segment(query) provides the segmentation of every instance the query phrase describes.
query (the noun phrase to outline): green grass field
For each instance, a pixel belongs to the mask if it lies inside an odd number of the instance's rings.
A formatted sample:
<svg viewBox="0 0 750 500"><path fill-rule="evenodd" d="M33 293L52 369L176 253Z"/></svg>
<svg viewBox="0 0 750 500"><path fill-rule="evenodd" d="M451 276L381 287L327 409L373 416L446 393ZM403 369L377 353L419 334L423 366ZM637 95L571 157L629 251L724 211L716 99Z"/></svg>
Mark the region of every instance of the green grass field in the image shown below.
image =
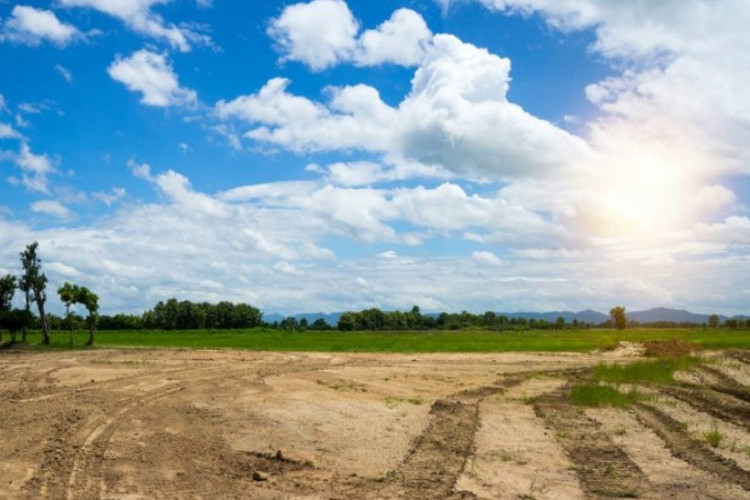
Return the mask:
<svg viewBox="0 0 750 500"><path fill-rule="evenodd" d="M289 332L260 329L225 331L99 331L96 335L96 347L148 347L220 349L238 349L272 351L371 352L427 353L432 352L509 352L513 351L582 352L614 346L617 341L639 341L677 338L687 340L708 349L742 348L750 350L750 331L716 330L699 328L691 329L652 329L636 328L620 331L599 329L550 331L502 332L474 330L454 331L354 332L324 331ZM52 336L52 349L69 349L69 331L53 331ZM76 332L74 348L83 348L87 337L87 332ZM32 331L29 338L33 348L39 343L39 334Z"/></svg>

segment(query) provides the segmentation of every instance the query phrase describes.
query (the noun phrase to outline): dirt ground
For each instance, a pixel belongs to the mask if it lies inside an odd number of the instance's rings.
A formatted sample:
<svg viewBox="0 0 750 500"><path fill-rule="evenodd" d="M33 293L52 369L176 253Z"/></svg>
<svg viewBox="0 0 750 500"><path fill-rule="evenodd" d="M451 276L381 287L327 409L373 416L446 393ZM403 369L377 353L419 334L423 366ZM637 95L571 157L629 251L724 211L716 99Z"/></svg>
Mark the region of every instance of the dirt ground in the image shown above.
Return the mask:
<svg viewBox="0 0 750 500"><path fill-rule="evenodd" d="M655 397L626 410L578 408L566 398L571 381L583 377L599 362L638 360L643 351L632 345L608 352L591 354L540 354L536 353L401 355L308 353L304 354L181 350L110 350L50 353L6 350L0 353L0 498L97 499L284 499L469 498L527 499L642 498L706 499L750 499L750 356L747 352L705 353L715 361L680 377L680 385L654 389ZM724 438L716 448L707 443L704 435L716 429Z"/></svg>

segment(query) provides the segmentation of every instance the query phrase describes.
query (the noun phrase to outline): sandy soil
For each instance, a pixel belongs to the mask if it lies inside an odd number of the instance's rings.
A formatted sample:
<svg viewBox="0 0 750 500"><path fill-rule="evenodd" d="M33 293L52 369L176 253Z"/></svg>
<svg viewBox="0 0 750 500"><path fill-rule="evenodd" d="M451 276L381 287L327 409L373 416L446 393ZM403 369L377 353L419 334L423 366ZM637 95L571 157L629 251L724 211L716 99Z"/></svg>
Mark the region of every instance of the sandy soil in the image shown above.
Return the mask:
<svg viewBox="0 0 750 500"><path fill-rule="evenodd" d="M684 385L631 410L585 410L572 406L566 398L568 384L599 362L632 360L643 351L630 347L597 354L539 354L535 353L428 355L306 354L176 350L111 350L57 353L0 351L0 498L37 499L266 498L419 498L579 499L624 497L750 499L750 429L744 424L750 403L746 399L750 368L742 352L719 355L721 371L686 375ZM728 436L717 450L701 442L703 432L716 428Z"/></svg>

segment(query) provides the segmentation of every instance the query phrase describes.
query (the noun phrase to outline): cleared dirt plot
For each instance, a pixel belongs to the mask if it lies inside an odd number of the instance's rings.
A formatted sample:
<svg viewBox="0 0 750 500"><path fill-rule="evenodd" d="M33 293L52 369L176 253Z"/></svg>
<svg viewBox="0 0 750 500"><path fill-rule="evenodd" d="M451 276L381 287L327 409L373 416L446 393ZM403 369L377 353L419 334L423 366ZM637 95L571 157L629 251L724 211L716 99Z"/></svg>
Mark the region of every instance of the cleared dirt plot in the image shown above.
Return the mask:
<svg viewBox="0 0 750 500"><path fill-rule="evenodd" d="M630 345L607 352L588 354L503 353L499 354L346 354L176 350L104 350L73 352L0 352L0 498L34 499L357 498L430 499L434 498L565 499L606 498L750 499L750 406L747 382L750 378L750 356L744 351L680 353L680 358L643 358L647 350ZM572 395L580 389L609 397L608 403L593 399L583 405Z"/></svg>

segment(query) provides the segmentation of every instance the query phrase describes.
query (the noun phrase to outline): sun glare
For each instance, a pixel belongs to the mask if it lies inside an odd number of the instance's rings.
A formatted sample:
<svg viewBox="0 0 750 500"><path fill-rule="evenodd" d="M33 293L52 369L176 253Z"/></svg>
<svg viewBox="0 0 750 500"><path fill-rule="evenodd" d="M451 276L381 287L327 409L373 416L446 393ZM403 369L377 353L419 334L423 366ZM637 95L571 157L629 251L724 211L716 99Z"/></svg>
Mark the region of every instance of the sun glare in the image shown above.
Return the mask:
<svg viewBox="0 0 750 500"><path fill-rule="evenodd" d="M689 220L688 198L690 190L689 183L685 176L672 165L651 160L645 161L641 160L612 166L600 182L598 194L598 204L603 213L599 214L597 218L604 227L597 228L607 233L612 232L618 236L647 238L657 236L677 230L684 226Z"/></svg>

